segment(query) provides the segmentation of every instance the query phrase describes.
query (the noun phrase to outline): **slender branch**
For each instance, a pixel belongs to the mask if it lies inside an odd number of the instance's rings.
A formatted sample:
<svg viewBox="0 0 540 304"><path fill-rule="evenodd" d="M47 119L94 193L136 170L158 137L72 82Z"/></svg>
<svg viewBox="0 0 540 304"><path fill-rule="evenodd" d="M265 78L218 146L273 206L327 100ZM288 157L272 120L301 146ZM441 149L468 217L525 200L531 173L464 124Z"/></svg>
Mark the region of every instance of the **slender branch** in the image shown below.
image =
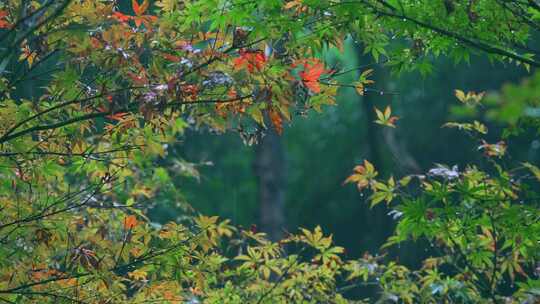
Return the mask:
<svg viewBox="0 0 540 304"><path fill-rule="evenodd" d="M290 264L285 270L277 279L273 284L272 287L262 294L258 301L257 300L256 304L261 304L263 300L273 292L281 282L288 274L289 272L295 264ZM306 247L302 247L300 251L296 254L299 256L305 251Z"/></svg>
<svg viewBox="0 0 540 304"><path fill-rule="evenodd" d="M14 23L10 29L1 36L0 37L0 42L4 39L14 31L20 24L45 10L55 2L56 1L52 0L46 3L36 10L25 16L19 19Z"/></svg>
<svg viewBox="0 0 540 304"><path fill-rule="evenodd" d="M19 122L14 125L5 133L0 138L0 143L5 142L5 138L7 137L17 129L26 123L37 118L55 110L74 104L87 102L96 99L103 97L107 94L102 93L93 96L81 99L75 99L67 101L46 109L27 118ZM133 89L139 87L127 87L129 88L124 88L107 92L108 94L122 92Z"/></svg>
<svg viewBox="0 0 540 304"><path fill-rule="evenodd" d="M155 252L150 252L137 259L125 264L116 266L111 268L105 271L111 272L115 272L123 270L132 266L149 260L168 253L174 250L187 243L207 230L201 229L201 230L182 241L171 246ZM69 275L54 277L35 282L28 283L15 287L8 289L0 290L0 294L17 294L21 291L32 287L46 285L46 284L70 279L76 279L89 276L95 274L94 272L83 272Z"/></svg>
<svg viewBox="0 0 540 304"><path fill-rule="evenodd" d="M84 304L88 303L81 300L80 300L67 296L49 292L26 291L25 291L16 291L11 294L17 294L28 297L29 296L38 296L47 297L58 298L70 301L73 303Z"/></svg>
<svg viewBox="0 0 540 304"><path fill-rule="evenodd" d="M41 131L60 128L71 124L83 121L109 116L120 113L125 112L129 112L134 110L138 104L132 104L126 108L101 112L95 112L79 116L63 121L51 124L45 125L40 125L32 127L10 135L4 135L0 140L0 144L36 131ZM252 97L250 95L229 99L224 99L200 100L190 101L174 102L166 104L167 107L182 105L199 104L226 103L235 102L247 99Z"/></svg>
<svg viewBox="0 0 540 304"><path fill-rule="evenodd" d="M22 219L1 225L0 226L0 230L10 226L17 225L43 219L52 216L86 205L96 194L98 194L106 183L107 182L103 181L99 184L94 186L90 186L74 194L69 195L53 203L42 210L39 214L35 214ZM56 206L64 202L72 199L92 188L95 190L82 202L78 204L70 205L64 208L53 211L47 213L47 211ZM110 180L106 181L109 182Z"/></svg>
<svg viewBox="0 0 540 304"><path fill-rule="evenodd" d="M519 62L525 63L535 67L540 67L540 62L500 48L495 46L492 46L483 42L476 41L445 29L437 27L433 25L413 18L403 14L389 12L382 10L374 5L364 1L363 3L370 7L374 12L380 15L389 17L391 18L405 20L413 23L419 26L433 31L437 33L454 39L464 44L485 52L511 58Z"/></svg>
<svg viewBox="0 0 540 304"><path fill-rule="evenodd" d="M44 156L48 155L57 156L76 157L91 158L96 155L110 154L117 152L123 152L137 149L141 146L134 147L136 146L129 146L121 148L95 152L81 153L56 152L54 151L38 151L16 152L0 152L0 157L10 157L20 155L37 155Z"/></svg>

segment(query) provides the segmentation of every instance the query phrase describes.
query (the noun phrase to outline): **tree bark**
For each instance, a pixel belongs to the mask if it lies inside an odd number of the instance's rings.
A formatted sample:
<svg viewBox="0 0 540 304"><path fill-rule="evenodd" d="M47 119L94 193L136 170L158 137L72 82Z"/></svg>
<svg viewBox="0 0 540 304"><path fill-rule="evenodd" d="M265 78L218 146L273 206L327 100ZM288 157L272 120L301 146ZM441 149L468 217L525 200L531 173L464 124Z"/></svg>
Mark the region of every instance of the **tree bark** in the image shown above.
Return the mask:
<svg viewBox="0 0 540 304"><path fill-rule="evenodd" d="M258 183L258 197L260 208L259 220L261 231L267 233L269 239L275 241L281 239L285 225L285 220L284 215L286 174L285 169L285 155L281 138L271 127L256 148L256 154L254 168Z"/></svg>

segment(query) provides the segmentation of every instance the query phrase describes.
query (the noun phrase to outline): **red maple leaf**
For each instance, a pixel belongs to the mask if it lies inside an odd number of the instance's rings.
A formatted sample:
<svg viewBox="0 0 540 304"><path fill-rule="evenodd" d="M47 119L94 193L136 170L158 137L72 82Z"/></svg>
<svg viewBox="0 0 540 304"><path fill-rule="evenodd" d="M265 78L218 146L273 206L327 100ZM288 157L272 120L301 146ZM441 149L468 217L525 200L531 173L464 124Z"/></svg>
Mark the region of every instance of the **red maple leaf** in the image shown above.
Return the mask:
<svg viewBox="0 0 540 304"><path fill-rule="evenodd" d="M7 11L3 10L0 10L0 29L3 28L9 28L11 25L8 21L4 20L8 14Z"/></svg>
<svg viewBox="0 0 540 304"><path fill-rule="evenodd" d="M142 4L139 4L137 0L132 0L132 6L133 10L137 16L141 16L147 9L149 5L149 4L148 0L144 0Z"/></svg>
<svg viewBox="0 0 540 304"><path fill-rule="evenodd" d="M320 84L319 80L321 75L327 72L324 68L324 63L316 61L312 64L304 63L304 71L299 72L299 76L300 76L304 85L308 88L315 93L320 93Z"/></svg>
<svg viewBox="0 0 540 304"><path fill-rule="evenodd" d="M129 113L123 112L119 112L117 113L111 113L110 115L106 115L105 118L112 120L122 121L126 115L130 114ZM98 109L99 112L103 113L107 113L110 111L103 106L99 106Z"/></svg>
<svg viewBox="0 0 540 304"><path fill-rule="evenodd" d="M233 63L236 69L247 68L250 73L253 73L256 68L259 72L263 68L266 62L266 58L263 52L259 50L257 51L247 51L242 48L239 52L239 57L235 58Z"/></svg>
<svg viewBox="0 0 540 304"><path fill-rule="evenodd" d="M166 53L165 52L162 56L167 60L173 62L180 62L182 58L181 57Z"/></svg>
<svg viewBox="0 0 540 304"><path fill-rule="evenodd" d="M112 17L121 22L127 22L134 17L127 15L126 15L122 13L118 12L114 12L112 16Z"/></svg>
<svg viewBox="0 0 540 304"><path fill-rule="evenodd" d="M114 120L120 121L124 120L124 116L128 115L128 113L124 112L114 114L108 115L105 117L112 120Z"/></svg>

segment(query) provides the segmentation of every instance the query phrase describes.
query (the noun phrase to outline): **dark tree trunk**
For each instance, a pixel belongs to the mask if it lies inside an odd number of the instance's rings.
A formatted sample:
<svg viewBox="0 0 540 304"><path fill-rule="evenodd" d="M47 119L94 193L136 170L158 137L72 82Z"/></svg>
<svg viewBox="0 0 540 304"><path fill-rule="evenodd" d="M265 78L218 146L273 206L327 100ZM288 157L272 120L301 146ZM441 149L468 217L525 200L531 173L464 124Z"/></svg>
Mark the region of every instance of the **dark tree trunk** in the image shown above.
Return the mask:
<svg viewBox="0 0 540 304"><path fill-rule="evenodd" d="M381 131L375 123L376 117L374 110L375 103L379 109L381 100L379 95L374 92L366 92L361 101L361 106L366 118L365 125L367 132L365 140L368 146L363 149L366 156L365 158L371 162L379 172L383 173L386 166L381 147ZM380 204L376 207L372 209L368 209L369 203L366 199L366 211L364 225L363 229L364 233L362 238L366 247L371 251L377 251L382 244L389 235L391 226L390 220L387 215L388 210L384 204Z"/></svg>
<svg viewBox="0 0 540 304"><path fill-rule="evenodd" d="M379 178L387 177L393 175L397 177L413 173L418 173L422 170L414 158L409 152L406 144L400 136L399 121L397 129L386 128L375 123L376 117L374 106L383 111L387 105L391 105L394 112L396 108L392 105L393 95L387 89L389 85L389 73L383 66L379 65L374 68L373 78L375 82L365 94L361 100L361 109L365 114L365 126L368 133L363 141L367 143L367 147L363 148L366 157L375 167L379 172ZM380 247L394 231L394 221L388 216L389 208L384 204L379 204L364 215L363 232L361 239L369 251L379 251ZM417 246L409 244L398 249L393 254L404 261L415 261L420 253ZM370 59L360 55L360 62L369 62ZM358 47L359 55L363 52Z"/></svg>
<svg viewBox="0 0 540 304"><path fill-rule="evenodd" d="M366 118L365 125L367 132L366 139L367 145L367 157L370 162L374 164L376 168L380 168L384 166L381 152L379 140L380 136L380 132L377 126L374 122L377 119L374 110L376 99L379 96L374 96L375 92L366 92L361 101L361 106Z"/></svg>
<svg viewBox="0 0 540 304"><path fill-rule="evenodd" d="M263 232L267 233L269 238L274 241L279 240L283 235L283 230L285 226L284 210L285 198L285 180L286 176L285 169L285 154L283 148L281 138L271 127L266 135L256 147L256 155L254 168L258 181L258 198L260 206L260 213L259 215L260 227Z"/></svg>
<svg viewBox="0 0 540 304"><path fill-rule="evenodd" d="M366 137L361 140L366 144L362 149L365 158L373 164L379 173L381 177L385 176L389 169L390 165L387 161L382 129L383 127L374 122L377 118L373 107L383 110L392 100L384 95L385 88L387 84L387 74L385 69L380 65L374 65L372 77L375 83L367 86L366 90L360 101L361 110L364 114L365 121L363 123L366 129ZM365 211L361 239L366 249L372 252L377 251L391 233L392 225L392 220L386 215L389 211L385 204L380 204L372 209L369 208L369 202L366 198L365 204ZM362 55L363 51L361 46L357 46L359 62L364 63L374 61L369 55ZM382 96L379 92L383 92Z"/></svg>

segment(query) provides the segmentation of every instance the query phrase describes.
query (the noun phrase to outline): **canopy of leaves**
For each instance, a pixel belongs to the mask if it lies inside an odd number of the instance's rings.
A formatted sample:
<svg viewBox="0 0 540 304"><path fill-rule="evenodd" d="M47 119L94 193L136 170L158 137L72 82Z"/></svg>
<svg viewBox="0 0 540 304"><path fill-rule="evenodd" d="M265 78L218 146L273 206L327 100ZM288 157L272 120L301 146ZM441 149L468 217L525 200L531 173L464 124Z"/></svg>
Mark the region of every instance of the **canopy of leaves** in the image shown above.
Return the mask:
<svg viewBox="0 0 540 304"><path fill-rule="evenodd" d="M424 238L438 243L443 254L427 261L421 270L410 270L393 262L381 263L382 257L367 255L357 260L347 260L344 251L319 229L303 230L274 244L256 231L242 231L215 217L196 215L173 182L173 174L198 178L196 166L179 159L172 169L160 167L157 161L167 157L169 145L179 140L185 130L237 131L248 144L256 143L269 127L281 133L286 123L308 110L322 111L324 105L333 105L338 87L351 86L364 95L371 83L368 65L356 67L362 77L351 85L338 82L337 76L351 72L322 62L321 51L330 47L341 49L346 36L360 40L366 52L400 72L415 69L429 73L431 58L447 54L457 61L468 60L472 52L487 52L492 59L530 67L540 66L532 38L537 30L540 8L536 1L348 1L167 1L69 1L5 1L0 4L0 211L0 300L9 303L143 303L152 301L166 303L201 302L210 303L344 303L350 301L344 294L352 286L377 283L381 289L380 301L425 302L499 302L505 297L516 303L538 295L538 280L534 275L539 249L538 206L519 202L538 200L531 181L498 163L507 154L505 142L479 141L479 149L489 158L494 173L471 166L461 172L441 167L426 178L419 176L415 195L405 191L413 178L378 180L375 167L366 160L347 181L356 183L361 190L370 189L372 204L399 202L396 211L402 218L388 246L410 239ZM537 124L536 120L523 118L538 104L537 77L520 87L504 87L502 98L516 99L509 104L495 97L486 116L524 128ZM181 206L190 217L161 226L146 219L147 208L165 197ZM376 111L378 124L395 128L396 117L390 107ZM455 91L464 106L477 106L484 95ZM478 122L447 125L483 134L488 131ZM527 163L517 170L538 173L537 166ZM520 283L511 291L499 289L509 281Z"/></svg>

